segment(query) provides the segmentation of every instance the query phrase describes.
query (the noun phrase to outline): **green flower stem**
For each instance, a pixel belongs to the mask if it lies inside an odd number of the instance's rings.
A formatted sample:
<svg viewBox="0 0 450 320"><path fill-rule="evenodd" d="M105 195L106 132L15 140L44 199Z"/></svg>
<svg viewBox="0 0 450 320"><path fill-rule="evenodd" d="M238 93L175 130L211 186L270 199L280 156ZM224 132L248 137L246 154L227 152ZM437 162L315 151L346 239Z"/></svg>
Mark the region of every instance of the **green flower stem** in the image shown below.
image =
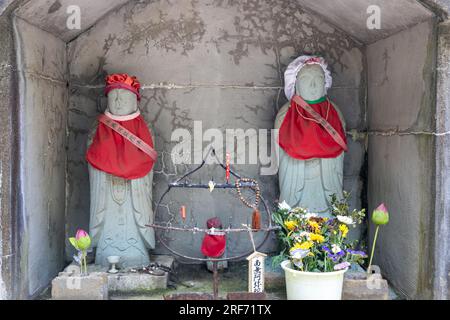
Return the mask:
<svg viewBox="0 0 450 320"><path fill-rule="evenodd" d="M84 257L83 261L84 260L85 273L87 276L87 253L88 252L84 251Z"/></svg>
<svg viewBox="0 0 450 320"><path fill-rule="evenodd" d="M370 259L368 268L367 273L370 274L371 270L372 261L374 253L374 251L376 244L379 229L379 225L378 224L375 232L374 241L372 247Z"/></svg>

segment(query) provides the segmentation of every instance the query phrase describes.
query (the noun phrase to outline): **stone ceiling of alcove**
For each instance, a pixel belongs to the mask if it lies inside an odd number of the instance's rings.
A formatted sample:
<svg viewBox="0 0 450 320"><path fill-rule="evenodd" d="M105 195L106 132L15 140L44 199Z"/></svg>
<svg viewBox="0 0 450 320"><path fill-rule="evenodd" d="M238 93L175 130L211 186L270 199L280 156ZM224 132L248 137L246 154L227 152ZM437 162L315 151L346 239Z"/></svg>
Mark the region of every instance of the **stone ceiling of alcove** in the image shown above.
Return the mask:
<svg viewBox="0 0 450 320"><path fill-rule="evenodd" d="M306 10L321 16L325 20L344 31L360 42L365 44L372 43L432 17L432 13L416 0L298 0ZM33 0L25 2L17 11L17 15L31 23L51 33L67 42L87 30L106 14L130 1L128 0ZM67 15L66 8L70 5L77 5L81 8L82 20L81 30L68 30L66 26ZM378 5L381 10L381 30L368 30L366 23L368 17L367 8L371 5Z"/></svg>
<svg viewBox="0 0 450 320"><path fill-rule="evenodd" d="M16 13L20 17L32 24L40 28L53 34L66 42L71 40L91 27L104 16L113 10L127 3L130 0L30 0L20 7ZM66 25L68 15L67 8L72 5L76 5L80 7L81 15L81 29L69 30Z"/></svg>

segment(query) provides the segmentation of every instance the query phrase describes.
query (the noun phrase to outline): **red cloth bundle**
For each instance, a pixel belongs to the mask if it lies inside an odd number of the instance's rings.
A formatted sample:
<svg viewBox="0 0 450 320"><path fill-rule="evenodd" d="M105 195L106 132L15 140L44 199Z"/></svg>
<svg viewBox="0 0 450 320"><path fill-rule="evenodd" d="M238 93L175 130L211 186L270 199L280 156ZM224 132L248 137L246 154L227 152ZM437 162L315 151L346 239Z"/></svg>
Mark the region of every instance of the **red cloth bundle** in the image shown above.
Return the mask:
<svg viewBox="0 0 450 320"><path fill-rule="evenodd" d="M217 258L223 255L225 251L226 245L226 237L225 233L219 231L218 234L206 234L203 240L201 248L201 252L206 256L212 258ZM207 223L207 229L212 229L210 228L218 229L222 228L222 224L219 218L215 217L208 220Z"/></svg>

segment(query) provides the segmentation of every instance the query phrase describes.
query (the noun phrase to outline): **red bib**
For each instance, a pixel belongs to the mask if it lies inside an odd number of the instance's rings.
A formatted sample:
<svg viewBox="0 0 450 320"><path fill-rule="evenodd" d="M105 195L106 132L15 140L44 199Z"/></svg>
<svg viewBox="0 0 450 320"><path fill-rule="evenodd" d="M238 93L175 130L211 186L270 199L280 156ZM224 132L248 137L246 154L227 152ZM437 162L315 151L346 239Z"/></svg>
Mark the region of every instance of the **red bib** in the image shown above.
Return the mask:
<svg viewBox="0 0 450 320"><path fill-rule="evenodd" d="M93 141L86 154L86 160L95 168L110 174L127 179L137 179L145 176L152 170L154 163L152 158L118 133L104 124L99 122ZM138 112L137 116L129 120L121 121L119 117L112 119L141 139L150 146L153 147L153 143L151 135L145 122L141 115Z"/></svg>
<svg viewBox="0 0 450 320"><path fill-rule="evenodd" d="M314 118L292 100L291 105L280 128L278 142L281 148L290 156L297 159L304 160L315 158L335 158L341 154L344 150L323 127L322 125L316 122ZM346 137L342 123L337 112L331 103L326 99L321 99L316 103L309 103L310 106L325 119L337 132L346 143Z"/></svg>
<svg viewBox="0 0 450 320"><path fill-rule="evenodd" d="M204 237L201 248L201 252L206 256L212 258L217 258L223 255L225 251L226 245L226 234L218 235L206 234ZM207 221L207 226L209 229L213 228L222 228L221 222L219 218L212 218ZM220 230L217 231L220 232Z"/></svg>

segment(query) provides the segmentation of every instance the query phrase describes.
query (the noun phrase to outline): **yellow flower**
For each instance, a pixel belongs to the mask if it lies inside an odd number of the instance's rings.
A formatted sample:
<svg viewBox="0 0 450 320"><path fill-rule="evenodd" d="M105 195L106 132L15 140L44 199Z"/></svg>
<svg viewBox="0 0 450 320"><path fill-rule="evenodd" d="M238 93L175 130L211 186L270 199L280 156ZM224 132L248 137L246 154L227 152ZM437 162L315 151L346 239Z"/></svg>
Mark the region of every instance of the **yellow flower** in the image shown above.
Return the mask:
<svg viewBox="0 0 450 320"><path fill-rule="evenodd" d="M317 243L321 243L325 240L323 236L318 234L310 234L310 240L312 241L316 241Z"/></svg>
<svg viewBox="0 0 450 320"><path fill-rule="evenodd" d="M287 229L290 231L294 230L297 226L297 222L296 221L288 220L290 221L285 221L285 223L284 223Z"/></svg>
<svg viewBox="0 0 450 320"><path fill-rule="evenodd" d="M315 221L310 221L312 220L308 221L308 224L313 228L315 233L320 233L320 228L319 224Z"/></svg>
<svg viewBox="0 0 450 320"><path fill-rule="evenodd" d="M312 247L313 243L310 241L306 241L302 243L297 243L290 249L293 250L300 249L304 250L308 250Z"/></svg>
<svg viewBox="0 0 450 320"><path fill-rule="evenodd" d="M339 227L339 229L342 233L342 236L345 238L349 230L347 226L345 224L341 224Z"/></svg>

